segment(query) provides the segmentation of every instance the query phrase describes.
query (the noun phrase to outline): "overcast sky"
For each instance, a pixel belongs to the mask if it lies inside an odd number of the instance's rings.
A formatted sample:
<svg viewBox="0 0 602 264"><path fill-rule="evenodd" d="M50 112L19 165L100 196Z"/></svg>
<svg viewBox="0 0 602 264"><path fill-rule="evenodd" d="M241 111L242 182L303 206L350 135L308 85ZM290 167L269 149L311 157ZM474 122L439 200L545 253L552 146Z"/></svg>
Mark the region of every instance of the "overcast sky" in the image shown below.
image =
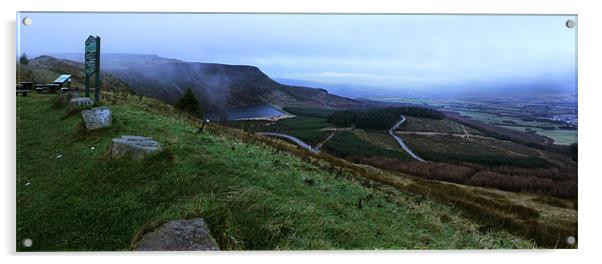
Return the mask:
<svg viewBox="0 0 602 264"><path fill-rule="evenodd" d="M573 16L482 16L442 15L302 15L280 14L206 14L59 13L22 13L19 18L30 17L34 20L31 26L19 26L18 53L38 54L83 52L85 39L91 34L102 37L102 52L152 54L189 61L255 65L271 77L314 81L319 82L377 86L392 89L414 88L421 89L433 89L445 85L457 85L478 89L492 83L515 85L541 84L568 91L575 91L576 28L570 29L564 26L567 19L577 19Z"/></svg>

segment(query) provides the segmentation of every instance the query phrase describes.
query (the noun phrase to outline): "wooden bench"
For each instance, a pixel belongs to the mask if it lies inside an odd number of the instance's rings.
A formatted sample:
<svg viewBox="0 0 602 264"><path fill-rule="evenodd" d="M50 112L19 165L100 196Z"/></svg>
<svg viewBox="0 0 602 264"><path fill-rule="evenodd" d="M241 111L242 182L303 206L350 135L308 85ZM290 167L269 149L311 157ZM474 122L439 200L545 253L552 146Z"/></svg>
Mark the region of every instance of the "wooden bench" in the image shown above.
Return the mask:
<svg viewBox="0 0 602 264"><path fill-rule="evenodd" d="M28 93L32 91L33 90L17 90L16 93L17 95L21 94L23 96L27 96Z"/></svg>

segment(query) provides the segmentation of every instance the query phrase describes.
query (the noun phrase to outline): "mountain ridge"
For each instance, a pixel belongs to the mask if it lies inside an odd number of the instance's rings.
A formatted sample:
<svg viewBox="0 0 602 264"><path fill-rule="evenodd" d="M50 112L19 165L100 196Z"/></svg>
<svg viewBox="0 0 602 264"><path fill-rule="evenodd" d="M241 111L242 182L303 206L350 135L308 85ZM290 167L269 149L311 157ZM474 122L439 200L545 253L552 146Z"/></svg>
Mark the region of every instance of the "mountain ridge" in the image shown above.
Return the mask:
<svg viewBox="0 0 602 264"><path fill-rule="evenodd" d="M298 86L281 84L268 76L257 67L249 65L235 65L199 62L188 62L176 59L164 58L156 55L144 54L107 53L101 55L101 70L115 76L127 84L134 93L155 98L174 105L187 89L191 89L205 110L218 110L257 105L267 103L282 107L298 107L339 109L360 108L364 106L363 102L328 93L325 89ZM50 54L56 58L79 62L83 62L83 54Z"/></svg>

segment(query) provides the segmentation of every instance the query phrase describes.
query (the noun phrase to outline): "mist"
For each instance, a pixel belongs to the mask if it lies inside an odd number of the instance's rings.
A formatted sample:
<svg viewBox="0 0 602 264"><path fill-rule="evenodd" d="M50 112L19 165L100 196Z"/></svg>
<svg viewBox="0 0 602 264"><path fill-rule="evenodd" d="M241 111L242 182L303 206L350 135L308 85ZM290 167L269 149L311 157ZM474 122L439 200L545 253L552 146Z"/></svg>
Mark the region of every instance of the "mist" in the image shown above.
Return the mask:
<svg viewBox="0 0 602 264"><path fill-rule="evenodd" d="M31 17L34 22L32 26L18 26L18 53L36 54L83 53L83 43L89 34L101 36L103 53L121 53L150 54L187 61L256 66L273 79L311 82L336 93L353 93L341 87L353 87L364 96L392 96L409 93L434 95L497 94L512 90L517 94L542 92L576 94L576 28L570 29L563 25L568 18L576 20L576 16L434 15L358 15L268 14L162 14L128 13L20 13L19 17Z"/></svg>

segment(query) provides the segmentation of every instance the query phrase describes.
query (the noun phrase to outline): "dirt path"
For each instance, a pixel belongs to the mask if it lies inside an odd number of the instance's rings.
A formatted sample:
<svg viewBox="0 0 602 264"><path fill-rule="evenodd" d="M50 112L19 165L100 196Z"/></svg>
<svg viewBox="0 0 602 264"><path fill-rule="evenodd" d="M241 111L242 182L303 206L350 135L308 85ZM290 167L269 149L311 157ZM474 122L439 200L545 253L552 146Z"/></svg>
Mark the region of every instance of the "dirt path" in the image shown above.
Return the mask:
<svg viewBox="0 0 602 264"><path fill-rule="evenodd" d="M462 124L462 129L464 133L465 137L465 138L469 138L470 136L470 135L466 129L467 128L463 125Z"/></svg>
<svg viewBox="0 0 602 264"><path fill-rule="evenodd" d="M458 133L438 132L428 132L408 131L395 131L395 133L400 135L407 134L421 135L432 136L438 135L443 136L453 136L467 138L473 137L471 138L490 139L495 139L495 138L478 135L471 134L465 133Z"/></svg>
<svg viewBox="0 0 602 264"><path fill-rule="evenodd" d="M388 132L406 152L410 155L415 159L424 162L424 160L419 157L410 150L405 144L401 138L395 134L394 130L398 128L406 119L402 114L401 116L401 120L399 121L390 128Z"/></svg>
<svg viewBox="0 0 602 264"><path fill-rule="evenodd" d="M335 134L337 134L337 131L335 131L331 133L326 139L322 141L317 144L316 145L315 149L319 151L323 145L324 144L328 141L333 137L334 137Z"/></svg>

